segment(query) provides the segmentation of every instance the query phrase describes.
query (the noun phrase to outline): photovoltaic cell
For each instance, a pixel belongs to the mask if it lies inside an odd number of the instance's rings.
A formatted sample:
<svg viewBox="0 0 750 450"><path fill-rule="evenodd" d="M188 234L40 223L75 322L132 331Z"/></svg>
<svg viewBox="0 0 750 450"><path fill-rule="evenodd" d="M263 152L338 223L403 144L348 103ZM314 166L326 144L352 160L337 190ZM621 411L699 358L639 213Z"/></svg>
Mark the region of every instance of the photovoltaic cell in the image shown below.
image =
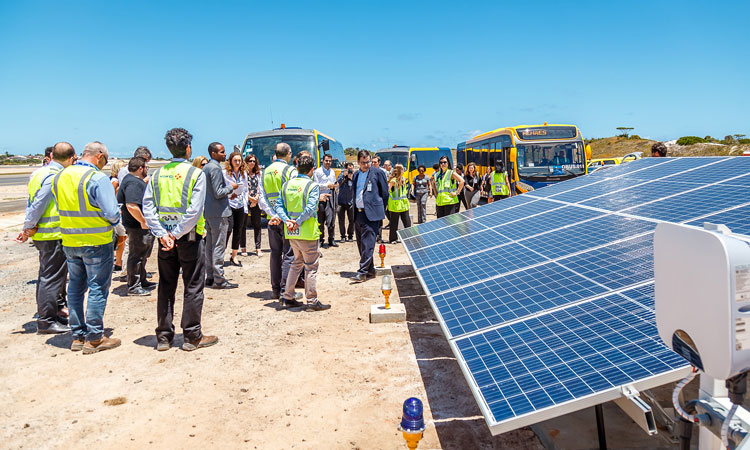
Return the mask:
<svg viewBox="0 0 750 450"><path fill-rule="evenodd" d="M750 234L750 158L646 158L600 171L461 213L459 218L441 218L414 232L412 228L400 232L433 308L495 434L618 397L623 383L645 390L683 377L687 363L660 342L655 328L653 274L653 231L659 220L701 226L703 222L726 223L735 233Z"/></svg>

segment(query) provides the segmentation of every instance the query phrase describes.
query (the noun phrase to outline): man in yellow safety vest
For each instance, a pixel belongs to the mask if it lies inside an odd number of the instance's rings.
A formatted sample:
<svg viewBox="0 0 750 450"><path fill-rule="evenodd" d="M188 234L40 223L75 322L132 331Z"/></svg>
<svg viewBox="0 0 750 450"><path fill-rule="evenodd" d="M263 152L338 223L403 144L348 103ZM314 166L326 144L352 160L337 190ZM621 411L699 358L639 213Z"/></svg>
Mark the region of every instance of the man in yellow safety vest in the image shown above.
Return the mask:
<svg viewBox="0 0 750 450"><path fill-rule="evenodd" d="M304 266L305 272L305 292L307 300L307 311L319 311L328 309L332 306L323 304L317 299L316 280L319 262L319 242L320 230L315 215L317 211L320 193L319 185L311 179L313 175L315 164L311 156L299 156L298 169L299 175L283 184L279 196L276 201L276 212L285 225L285 236L289 241L294 254L294 258L287 277L285 289L282 299L282 306L291 307L302 306L302 303L295 300L295 284Z"/></svg>
<svg viewBox="0 0 750 450"><path fill-rule="evenodd" d="M116 200L113 186L108 177L100 171L107 164L109 156L107 147L98 140L85 145L80 161L59 172L53 179L52 190L59 216L63 250L66 254L69 277L68 292L69 320L73 338L70 350L90 354L118 347L121 340L104 336L103 316L105 311L113 268L113 226L120 222L120 210ZM88 288L88 299L84 315L84 297Z"/></svg>
<svg viewBox="0 0 750 450"><path fill-rule="evenodd" d="M185 286L181 324L184 337L183 350L190 351L216 344L219 338L215 337L202 334L201 322L206 269L205 248L205 221L202 215L205 203L206 178L203 172L188 162L192 152L192 135L184 128L175 128L168 131L165 136L166 144L173 157L171 162L156 171L147 185L143 200L143 213L150 230L161 242L158 257L159 278L157 308L157 351L167 351L171 346L175 332L173 317L176 291L181 269Z"/></svg>
<svg viewBox="0 0 750 450"><path fill-rule="evenodd" d="M37 315L37 334L56 334L71 331L67 325L65 300L66 296L66 284L68 272L65 254L62 245L62 234L60 230L60 218L52 196L52 182L55 175L72 164L75 156L74 148L68 142L61 142L50 148L49 162L31 175L28 187L29 196L23 230L16 238L16 242L25 242L30 236L39 253L39 268L36 289Z"/></svg>
<svg viewBox="0 0 750 450"><path fill-rule="evenodd" d="M510 190L507 173L504 169L504 163L498 159L495 164L495 168L491 175L491 196L488 201L491 202L509 197Z"/></svg>

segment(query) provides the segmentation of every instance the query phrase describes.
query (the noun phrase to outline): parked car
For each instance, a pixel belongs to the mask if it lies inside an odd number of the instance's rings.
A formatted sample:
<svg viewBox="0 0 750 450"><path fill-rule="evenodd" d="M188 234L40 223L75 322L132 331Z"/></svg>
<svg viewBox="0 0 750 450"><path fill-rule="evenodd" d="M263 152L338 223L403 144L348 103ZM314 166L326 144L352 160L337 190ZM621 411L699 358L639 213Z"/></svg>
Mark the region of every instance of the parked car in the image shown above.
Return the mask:
<svg viewBox="0 0 750 450"><path fill-rule="evenodd" d="M641 159L642 157L643 152L638 151L640 152L632 152L626 155L621 158L621 163L623 163L638 160L636 159Z"/></svg>

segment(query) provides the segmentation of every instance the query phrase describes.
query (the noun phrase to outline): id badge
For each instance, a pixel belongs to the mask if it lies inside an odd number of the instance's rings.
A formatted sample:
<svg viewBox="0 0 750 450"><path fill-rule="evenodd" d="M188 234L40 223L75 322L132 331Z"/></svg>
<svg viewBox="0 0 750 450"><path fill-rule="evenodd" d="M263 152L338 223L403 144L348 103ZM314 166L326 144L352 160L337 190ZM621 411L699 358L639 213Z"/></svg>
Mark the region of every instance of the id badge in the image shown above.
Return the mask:
<svg viewBox="0 0 750 450"><path fill-rule="evenodd" d="M367 188L367 192L372 192L372 182L370 181L368 181Z"/></svg>
<svg viewBox="0 0 750 450"><path fill-rule="evenodd" d="M298 227L293 231L289 231L287 228L286 232L287 236L300 236L301 229L302 228Z"/></svg>

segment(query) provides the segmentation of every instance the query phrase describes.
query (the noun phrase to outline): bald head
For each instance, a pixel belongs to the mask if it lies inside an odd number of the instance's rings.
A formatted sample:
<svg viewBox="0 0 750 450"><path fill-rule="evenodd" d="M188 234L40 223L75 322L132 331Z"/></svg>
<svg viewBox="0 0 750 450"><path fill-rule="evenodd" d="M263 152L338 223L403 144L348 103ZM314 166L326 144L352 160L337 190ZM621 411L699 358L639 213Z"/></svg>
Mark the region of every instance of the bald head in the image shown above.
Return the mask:
<svg viewBox="0 0 750 450"><path fill-rule="evenodd" d="M75 156L75 151L73 147L70 143L66 142L57 142L52 148L52 159L60 164L72 162L72 160Z"/></svg>

